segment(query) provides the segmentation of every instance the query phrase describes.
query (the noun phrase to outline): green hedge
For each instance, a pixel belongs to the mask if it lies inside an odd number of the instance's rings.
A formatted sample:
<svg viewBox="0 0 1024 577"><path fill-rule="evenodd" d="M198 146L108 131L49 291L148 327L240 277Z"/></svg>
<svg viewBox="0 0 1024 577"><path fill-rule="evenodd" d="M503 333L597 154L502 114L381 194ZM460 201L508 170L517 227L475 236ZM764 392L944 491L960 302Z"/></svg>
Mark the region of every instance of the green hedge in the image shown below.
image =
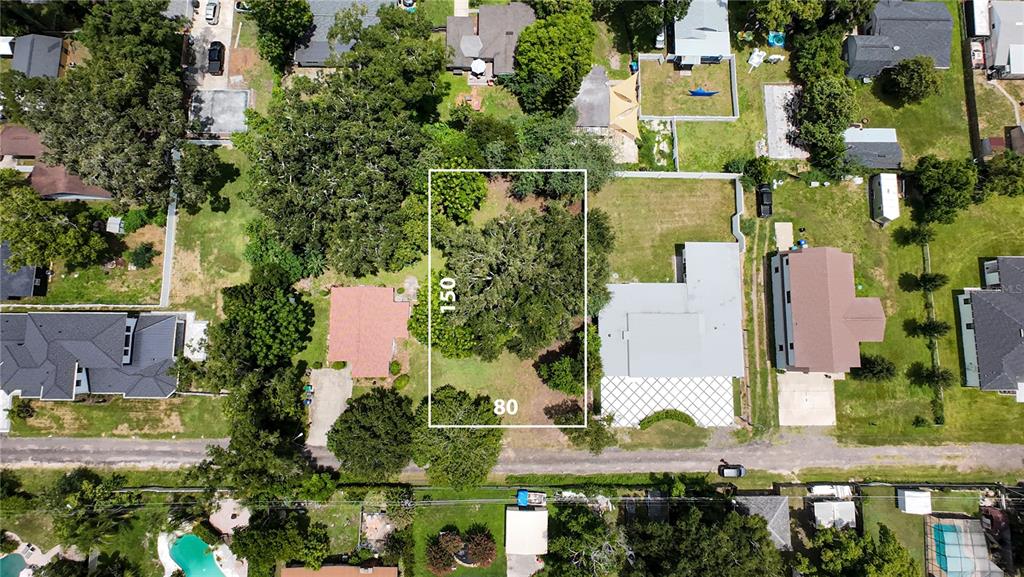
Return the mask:
<svg viewBox="0 0 1024 577"><path fill-rule="evenodd" d="M650 414L639 422L639 428L644 431L656 423L663 421L669 420L683 423L690 426L696 426L694 419L687 414L681 411L673 409L667 409Z"/></svg>
<svg viewBox="0 0 1024 577"><path fill-rule="evenodd" d="M192 528L192 534L198 537L211 547L216 547L222 542L218 530L217 532L208 521L204 520L196 523Z"/></svg>

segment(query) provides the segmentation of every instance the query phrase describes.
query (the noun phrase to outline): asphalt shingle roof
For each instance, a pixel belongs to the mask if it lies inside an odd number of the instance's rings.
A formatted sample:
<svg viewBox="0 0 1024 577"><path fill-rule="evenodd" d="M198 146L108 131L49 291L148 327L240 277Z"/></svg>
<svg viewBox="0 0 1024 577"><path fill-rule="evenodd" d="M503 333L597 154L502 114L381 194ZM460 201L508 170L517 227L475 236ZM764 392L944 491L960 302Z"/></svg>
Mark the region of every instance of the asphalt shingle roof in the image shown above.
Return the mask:
<svg viewBox="0 0 1024 577"><path fill-rule="evenodd" d="M884 40L867 40L865 36L851 36L847 39L845 51L849 68L847 74L852 77L874 77L886 68L906 59L921 55L932 57L937 68L949 68L951 64L951 49L953 24L951 15L944 4L936 2L905 2L901 0L882 0L876 4L869 21L870 35Z"/></svg>
<svg viewBox="0 0 1024 577"><path fill-rule="evenodd" d="M59 72L62 44L62 38L34 34L19 36L15 41L12 68L23 73L29 77L47 77L56 78Z"/></svg>
<svg viewBox="0 0 1024 577"><path fill-rule="evenodd" d="M752 495L748 496L740 496L734 497L741 512L747 515L757 515L767 520L767 527L773 542L778 549L791 549L791 531L789 509L789 500L787 496L771 495L757 496Z"/></svg>
<svg viewBox="0 0 1024 577"><path fill-rule="evenodd" d="M32 296L35 288L36 266L25 266L15 270L10 270L7 266L7 261L11 254L10 245L5 240L0 245L0 300Z"/></svg>
<svg viewBox="0 0 1024 577"><path fill-rule="evenodd" d="M70 400L74 397L75 365L86 369L91 391L97 393L116 393L131 398L167 397L176 390L176 377L167 374L174 361L174 343L177 319L174 315L141 313L133 335L130 363L123 365L123 353L128 315L124 313L12 313L0 315L0 352L4 361L0 366L0 381L5 392L21 391L21 396L51 400Z"/></svg>
<svg viewBox="0 0 1024 577"><path fill-rule="evenodd" d="M334 23L336 14L355 5L360 4L366 7L366 12L362 19L363 26L367 27L379 22L377 12L381 6L394 4L386 0L308 0L313 16L313 24L308 41L301 43L294 53L294 60L299 66L318 67L325 66L327 60L333 54L342 54L352 49L354 42L331 44L328 39L328 34Z"/></svg>
<svg viewBox="0 0 1024 577"><path fill-rule="evenodd" d="M984 390L1015 390L1020 382L1024 382L1024 306L1024 257L998 257L1001 290L970 291L970 295L974 321L974 329L979 371L979 387Z"/></svg>

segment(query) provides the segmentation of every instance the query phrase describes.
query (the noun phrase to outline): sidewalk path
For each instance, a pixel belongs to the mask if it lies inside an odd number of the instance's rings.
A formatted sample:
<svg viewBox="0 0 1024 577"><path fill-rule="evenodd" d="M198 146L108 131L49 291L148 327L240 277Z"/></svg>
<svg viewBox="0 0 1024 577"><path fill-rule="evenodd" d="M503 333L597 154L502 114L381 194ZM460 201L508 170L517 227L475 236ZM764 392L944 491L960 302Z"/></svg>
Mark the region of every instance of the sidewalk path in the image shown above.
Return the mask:
<svg viewBox="0 0 1024 577"><path fill-rule="evenodd" d="M806 468L851 469L879 467L955 467L960 471L981 470L1010 472L1024 469L1024 445L1000 445L983 443L929 446L841 446L832 437L819 431L805 430L780 433L774 440L735 446L730 435L716 435L708 447L690 450L626 451L614 448L596 456L585 451L538 449L504 449L494 470L495 474L579 474L713 471L721 459L745 465L749 469L791 474ZM97 466L174 469L194 464L206 457L206 445L213 442L223 446L227 440L158 440L59 438L0 438L0 462L6 467L69 467L78 465ZM322 465L335 466L337 460L325 449L314 449L313 454ZM405 473L422 474L420 469L410 466Z"/></svg>
<svg viewBox="0 0 1024 577"><path fill-rule="evenodd" d="M159 306L165 308L170 306L170 295L172 284L172 270L175 241L177 213L176 210L176 201L172 200L167 209L167 216L165 240L163 255L163 259L161 289Z"/></svg>

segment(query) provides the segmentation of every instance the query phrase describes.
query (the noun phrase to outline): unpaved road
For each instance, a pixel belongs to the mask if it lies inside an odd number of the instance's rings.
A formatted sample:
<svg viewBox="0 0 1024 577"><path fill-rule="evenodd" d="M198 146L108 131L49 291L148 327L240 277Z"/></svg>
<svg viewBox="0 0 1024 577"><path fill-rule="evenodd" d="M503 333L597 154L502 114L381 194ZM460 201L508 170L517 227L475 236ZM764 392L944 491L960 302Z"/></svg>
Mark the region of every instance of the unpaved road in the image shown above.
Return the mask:
<svg viewBox="0 0 1024 577"><path fill-rule="evenodd" d="M560 473L581 474L647 472L704 472L714 470L720 459L744 464L747 468L789 474L808 468L853 469L890 466L953 467L963 471L980 470L1007 472L1024 470L1024 445L969 444L930 446L887 446L861 447L841 446L829 435L810 432L780 433L774 440L741 445L730 443L728 434L716 434L707 448L687 450L627 451L612 449L597 456L581 451L542 449L505 449L494 472L498 474ZM156 440L57 438L0 438L0 464L6 467L67 467L76 465L173 469L194 464L204 458L206 445L212 442L224 445L225 440ZM334 465L337 461L324 449L314 449L314 455L325 465ZM413 475L423 473L418 468L410 467L406 472Z"/></svg>

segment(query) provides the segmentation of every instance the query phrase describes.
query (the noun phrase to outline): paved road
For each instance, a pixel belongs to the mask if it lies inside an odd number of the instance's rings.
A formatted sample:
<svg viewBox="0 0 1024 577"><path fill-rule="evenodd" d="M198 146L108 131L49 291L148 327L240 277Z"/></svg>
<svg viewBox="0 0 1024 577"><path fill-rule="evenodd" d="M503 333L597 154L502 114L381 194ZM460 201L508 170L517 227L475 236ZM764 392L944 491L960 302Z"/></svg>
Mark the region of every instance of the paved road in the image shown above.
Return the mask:
<svg viewBox="0 0 1024 577"><path fill-rule="evenodd" d="M613 449L598 456L579 451L534 449L505 449L494 472L500 474L557 473L584 474L642 472L700 472L713 470L721 458L743 464L749 468L785 474L808 468L852 469L883 466L951 466L965 471L979 469L1001 472L1024 470L1024 445L969 444L965 445L856 447L839 446L833 438L822 434L782 433L774 441L737 446L728 442L728 435L716 435L709 447L692 450L648 451L625 451ZM207 443L225 441L41 438L0 438L0 464L12 467L65 467L77 465L173 469L193 464L204 458ZM314 449L314 455L325 465L337 464L326 449ZM422 472L411 466L406 472L414 475Z"/></svg>

